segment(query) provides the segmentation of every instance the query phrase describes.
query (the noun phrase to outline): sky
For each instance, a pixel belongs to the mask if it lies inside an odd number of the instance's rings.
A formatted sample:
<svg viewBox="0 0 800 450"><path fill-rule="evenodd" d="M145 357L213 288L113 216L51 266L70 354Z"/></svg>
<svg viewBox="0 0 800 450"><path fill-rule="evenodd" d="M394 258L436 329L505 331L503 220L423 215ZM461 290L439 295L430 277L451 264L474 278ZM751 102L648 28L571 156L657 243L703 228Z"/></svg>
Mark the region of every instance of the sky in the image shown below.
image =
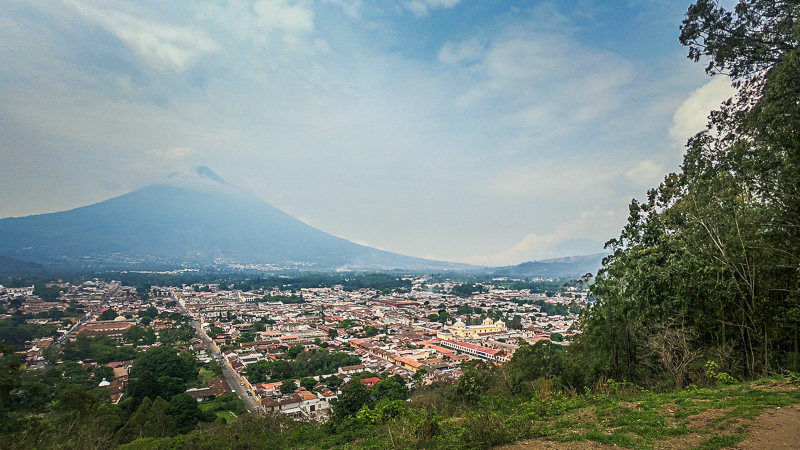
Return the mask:
<svg viewBox="0 0 800 450"><path fill-rule="evenodd" d="M15 217L66 210L112 198L205 164L227 180L311 225L351 241L407 255L483 265L509 265L537 259L601 252L606 241L620 234L632 198L642 198L670 172L678 171L687 138L704 127L709 111L734 93L727 79L706 77L702 63L692 63L678 42L679 25L690 2L667 0L565 0L549 1L463 0L244 0L185 2L100 0L10 0L0 10L0 217Z"/></svg>

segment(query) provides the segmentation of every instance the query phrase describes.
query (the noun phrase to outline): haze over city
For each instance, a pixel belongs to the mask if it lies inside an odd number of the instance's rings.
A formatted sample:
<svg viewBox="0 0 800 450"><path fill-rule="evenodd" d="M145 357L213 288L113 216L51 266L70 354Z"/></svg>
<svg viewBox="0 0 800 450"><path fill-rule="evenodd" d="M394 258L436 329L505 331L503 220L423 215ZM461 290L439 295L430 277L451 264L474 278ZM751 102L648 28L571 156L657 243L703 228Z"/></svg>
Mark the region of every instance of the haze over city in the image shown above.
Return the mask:
<svg viewBox="0 0 800 450"><path fill-rule="evenodd" d="M597 252L625 223L627 204L679 167L686 139L705 125L708 111L733 94L726 78L707 78L701 64L690 63L675 36L687 5L674 2L632 1L539 2L446 0L374 1L327 0L311 1L266 0L192 3L101 1L12 2L0 10L0 157L0 218L58 211L90 204L152 184L179 178L201 164L309 225L355 242L406 255L473 264L501 265L559 256Z"/></svg>

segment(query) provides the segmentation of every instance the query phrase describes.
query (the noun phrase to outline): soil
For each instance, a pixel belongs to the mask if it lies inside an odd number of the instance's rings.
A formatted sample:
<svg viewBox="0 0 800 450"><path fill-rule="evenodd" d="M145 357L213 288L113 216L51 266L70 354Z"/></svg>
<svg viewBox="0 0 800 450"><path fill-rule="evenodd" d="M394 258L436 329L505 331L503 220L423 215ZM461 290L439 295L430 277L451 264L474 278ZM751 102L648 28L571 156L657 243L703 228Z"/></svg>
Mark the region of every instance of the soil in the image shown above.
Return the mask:
<svg viewBox="0 0 800 450"><path fill-rule="evenodd" d="M800 405L791 405L768 410L759 416L748 429L749 437L733 448L740 449L800 449Z"/></svg>
<svg viewBox="0 0 800 450"><path fill-rule="evenodd" d="M800 449L800 405L792 405L767 410L752 421L741 420L740 425L746 425L749 436L744 440L731 448L743 450L786 449ZM535 439L495 448L498 450L535 450L539 449L582 450L609 449L618 447L590 441L582 442L560 442L543 439ZM708 439L708 435L697 433L691 433L687 435L673 437L655 444L653 448L662 450L675 449L687 449L698 446ZM713 429L713 419L721 417L731 408L720 410L710 410L687 418L692 429ZM739 426L730 426L731 432Z"/></svg>

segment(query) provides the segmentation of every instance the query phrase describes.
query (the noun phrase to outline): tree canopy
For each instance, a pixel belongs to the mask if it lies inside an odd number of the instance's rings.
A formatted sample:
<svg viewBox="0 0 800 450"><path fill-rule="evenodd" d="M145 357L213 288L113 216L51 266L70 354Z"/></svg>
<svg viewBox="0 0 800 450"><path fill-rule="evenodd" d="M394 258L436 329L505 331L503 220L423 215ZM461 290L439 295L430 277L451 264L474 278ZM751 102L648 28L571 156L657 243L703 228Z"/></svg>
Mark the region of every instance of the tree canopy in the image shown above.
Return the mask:
<svg viewBox="0 0 800 450"><path fill-rule="evenodd" d="M800 182L800 56L798 49L800 4L794 1L742 0L730 11L715 1L700 0L690 7L681 28L680 41L689 48L689 59L707 59L709 75L728 74L739 93L711 114L707 129L689 140L681 172L669 174L659 186L649 191L645 200L631 202L628 222L619 236L606 244L611 251L592 288L598 301L582 321L587 354L609 375L633 380L667 376L679 387L707 359L742 377L754 377L780 369L798 370L800 313L800 198L796 193Z"/></svg>

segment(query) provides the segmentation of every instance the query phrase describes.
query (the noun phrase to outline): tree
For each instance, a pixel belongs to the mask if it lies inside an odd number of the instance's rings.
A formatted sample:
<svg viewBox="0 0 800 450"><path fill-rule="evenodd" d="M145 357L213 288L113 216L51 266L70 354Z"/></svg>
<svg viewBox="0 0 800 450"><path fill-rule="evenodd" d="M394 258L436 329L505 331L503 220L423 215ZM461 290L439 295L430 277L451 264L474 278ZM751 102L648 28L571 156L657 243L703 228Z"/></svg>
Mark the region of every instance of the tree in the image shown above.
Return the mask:
<svg viewBox="0 0 800 450"><path fill-rule="evenodd" d="M373 389L377 400L385 399L392 400L404 400L408 398L408 390L406 387L404 382L400 382L394 378L390 377L378 382Z"/></svg>
<svg viewBox="0 0 800 450"><path fill-rule="evenodd" d="M109 308L105 310L99 315L98 320L105 321L115 320L114 319L119 316L118 315L114 310Z"/></svg>
<svg viewBox="0 0 800 450"><path fill-rule="evenodd" d="M342 394L335 400L331 404L334 416L338 418L354 415L364 406L371 406L372 400L367 388L359 379L352 379L342 387Z"/></svg>
<svg viewBox="0 0 800 450"><path fill-rule="evenodd" d="M688 362L696 352L712 355L724 367L740 370L743 377L756 377L791 363L800 350L800 270L800 196L796 195L800 179L800 65L797 2L766 0L741 0L730 12L713 0L699 0L689 8L681 29L680 41L689 48L690 59L708 58L707 73L730 75L739 93L710 115L708 129L689 140L681 172L668 175L660 185L648 192L646 200L631 202L628 222L619 237L606 244L611 252L591 289L597 300L582 320L583 333L577 342L593 360L589 365L603 370L607 375L640 381L666 374L678 385L682 384ZM680 335L687 340L679 342L671 338Z"/></svg>
<svg viewBox="0 0 800 450"><path fill-rule="evenodd" d="M337 336L338 338L338 333L336 329L334 328L329 328L328 333L329 340L330 339L335 339Z"/></svg>
<svg viewBox="0 0 800 450"><path fill-rule="evenodd" d="M92 372L94 381L99 382L104 379L111 382L114 378L114 372L112 368L106 365L97 365Z"/></svg>
<svg viewBox="0 0 800 450"><path fill-rule="evenodd" d="M296 345L289 348L286 353L286 357L290 359L295 359L299 355L305 351L305 350L304 346L300 345Z"/></svg>
<svg viewBox="0 0 800 450"><path fill-rule="evenodd" d="M10 400L10 395L13 390L21 384L21 372L22 360L20 355L16 354L13 347L0 343L0 351L2 355L0 358L0 416L1 418Z"/></svg>
<svg viewBox="0 0 800 450"><path fill-rule="evenodd" d="M172 377L187 381L196 379L197 375L197 370L188 357L180 357L177 350L173 348L164 346L150 348L141 354L134 362L131 372L131 377L137 377L140 373L149 372L158 378L163 377Z"/></svg>
<svg viewBox="0 0 800 450"><path fill-rule="evenodd" d="M175 429L175 420L167 414L168 404L164 399L159 397L155 401L151 401L150 398L145 398L123 427L117 433L117 438L120 443L127 443L141 438L152 437L159 438L171 435Z"/></svg>
<svg viewBox="0 0 800 450"><path fill-rule="evenodd" d="M42 356L45 362L49 365L54 365L60 360L61 354L59 350L56 346L51 345L44 348L42 352Z"/></svg>
<svg viewBox="0 0 800 450"><path fill-rule="evenodd" d="M129 328L123 333L123 337L126 342L136 345L140 344L144 340L146 336L146 330L139 326L134 325Z"/></svg>
<svg viewBox="0 0 800 450"><path fill-rule="evenodd" d="M294 393L297 388L294 379L284 379L281 384L280 389L281 393L285 395L285 394L289 394Z"/></svg>
<svg viewBox="0 0 800 450"><path fill-rule="evenodd" d="M317 381L312 377L302 377L300 381L302 387L304 387L309 391L313 389L313 388L317 383Z"/></svg>
<svg viewBox="0 0 800 450"><path fill-rule="evenodd" d="M456 383L456 391L460 398L469 403L476 403L485 390L485 382L484 378L479 372L474 364L465 364L461 366L463 369L461 377L460 376Z"/></svg>
<svg viewBox="0 0 800 450"><path fill-rule="evenodd" d="M173 419L175 426L175 432L183 434L192 430L198 422L202 420L204 416L203 412L199 407L197 401L186 393L181 393L172 397L165 412Z"/></svg>

